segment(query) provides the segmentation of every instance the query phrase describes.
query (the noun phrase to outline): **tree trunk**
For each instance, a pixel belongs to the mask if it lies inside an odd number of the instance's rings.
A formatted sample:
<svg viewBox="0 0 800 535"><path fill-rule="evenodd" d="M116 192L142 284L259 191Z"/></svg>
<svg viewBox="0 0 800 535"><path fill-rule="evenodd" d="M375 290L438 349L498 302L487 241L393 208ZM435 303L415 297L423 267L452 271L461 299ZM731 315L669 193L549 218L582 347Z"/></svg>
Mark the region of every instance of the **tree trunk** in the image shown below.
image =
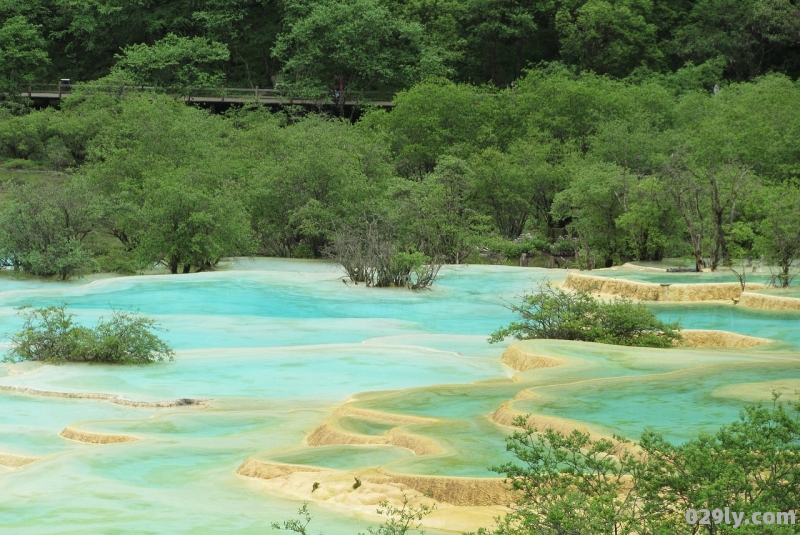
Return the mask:
<svg viewBox="0 0 800 535"><path fill-rule="evenodd" d="M702 256L702 252L700 251L695 251L694 256L695 254L696 264L696 272L702 272L704 267L704 262Z"/></svg>

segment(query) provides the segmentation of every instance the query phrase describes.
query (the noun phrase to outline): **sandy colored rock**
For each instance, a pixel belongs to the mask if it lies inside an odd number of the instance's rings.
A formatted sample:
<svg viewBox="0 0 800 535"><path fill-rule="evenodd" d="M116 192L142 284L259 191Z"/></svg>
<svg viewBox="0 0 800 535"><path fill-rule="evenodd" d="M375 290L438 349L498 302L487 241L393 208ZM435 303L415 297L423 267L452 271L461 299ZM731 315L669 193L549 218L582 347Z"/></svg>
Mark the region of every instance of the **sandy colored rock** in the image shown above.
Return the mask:
<svg viewBox="0 0 800 535"><path fill-rule="evenodd" d="M18 468L39 460L39 458L0 453L0 465L9 468Z"/></svg>
<svg viewBox="0 0 800 535"><path fill-rule="evenodd" d="M533 354L525 351L516 344L512 343L505 350L501 358L501 362L514 370L522 372L534 369L554 367L565 363L561 359Z"/></svg>
<svg viewBox="0 0 800 535"><path fill-rule="evenodd" d="M658 301L663 290L659 284L634 281L605 277L592 276L574 272L569 273L563 285L565 288L620 296L632 299L647 301Z"/></svg>
<svg viewBox="0 0 800 535"><path fill-rule="evenodd" d="M309 446L354 445L391 445L408 449L416 455L428 455L441 453L442 449L431 440L422 436L403 432L397 429L391 429L385 434L374 436L349 432L339 429L335 424L335 418L321 424L307 437L306 442Z"/></svg>
<svg viewBox="0 0 800 535"><path fill-rule="evenodd" d="M273 463L262 461L252 458L248 458L235 472L243 476L267 480L286 476L298 472L323 472L322 469L311 467L278 463Z"/></svg>
<svg viewBox="0 0 800 535"><path fill-rule="evenodd" d="M692 330L687 329L680 331L684 339L675 345L681 347L706 348L743 349L752 348L773 342L772 340L725 331L713 330Z"/></svg>
<svg viewBox="0 0 800 535"><path fill-rule="evenodd" d="M688 284L674 284L669 287L666 301L675 302L714 301L726 301L732 303L740 298L742 292L740 283L734 282L732 283L710 283ZM752 283L746 286L755 289L767 287L765 285Z"/></svg>
<svg viewBox="0 0 800 535"><path fill-rule="evenodd" d="M439 420L432 418L415 416L392 413L354 407L348 403L339 407L333 415L338 417L345 416L350 416L365 419L391 423L412 424L418 424L433 423Z"/></svg>
<svg viewBox="0 0 800 535"><path fill-rule="evenodd" d="M328 420L313 430L308 436L305 442L310 446L350 445L385 444L387 439L383 436L373 436L347 432L339 429L333 425Z"/></svg>
<svg viewBox="0 0 800 535"><path fill-rule="evenodd" d="M578 290L598 292L604 294L618 296L641 301L692 302L707 301L727 301L732 302L739 299L742 293L741 286L738 282L724 283L672 284L667 285L616 278L589 275L573 272L568 275L564 284L565 288ZM750 289L760 289L766 286L762 284L747 284Z"/></svg>
<svg viewBox="0 0 800 535"><path fill-rule="evenodd" d="M444 452L434 441L423 436L404 432L397 429L392 429L387 434L388 440L387 444L408 449L418 456L427 455L434 455Z"/></svg>
<svg viewBox="0 0 800 535"><path fill-rule="evenodd" d="M578 423L559 418L541 415L528 415L526 421L527 425L540 431L551 429L565 434L569 434L576 430L586 433L589 432L588 428ZM497 424L508 426L514 426L514 420L520 416L525 416L524 414L509 407L509 403L504 403L488 417Z"/></svg>
<svg viewBox="0 0 800 535"><path fill-rule="evenodd" d="M117 395L102 393L62 392L36 389L32 388L6 385L0 385L0 391L9 392L24 395L70 399L94 400L105 401L116 404L126 406L144 408L166 408L195 405L204 405L208 400L195 399L191 398L182 398L174 400L164 401L139 401L124 399Z"/></svg>
<svg viewBox="0 0 800 535"><path fill-rule="evenodd" d="M255 478L267 492L301 501L314 501L345 509L370 518L376 525L386 520L385 516L376 515L376 510L381 502L385 501L398 508L407 497L413 507L422 504L437 506L435 510L421 520L423 527L460 532L475 531L482 527L494 526L494 518L504 515L508 510L502 505L475 505L461 506L423 496L423 491L432 490L440 496L459 502L488 501L487 497L494 496L506 503L506 496L500 496L502 483L500 479L485 480L489 483L476 482L467 478L430 478L423 476L407 476L372 470L364 470L349 472L267 462L250 458L236 472L243 476ZM475 493L481 493L483 497L475 500L465 500ZM356 476L361 481L361 485L353 489Z"/></svg>
<svg viewBox="0 0 800 535"><path fill-rule="evenodd" d="M63 438L86 443L97 444L114 444L131 442L140 440L140 438L135 436L122 434L110 434L84 431L68 426L58 434Z"/></svg>
<svg viewBox="0 0 800 535"><path fill-rule="evenodd" d="M421 494L428 496L437 502L469 507L478 506L506 505L515 501L518 496L515 492L509 490L504 480L500 478L470 478L431 476L409 475L378 471L387 476L392 483L400 483Z"/></svg>
<svg viewBox="0 0 800 535"><path fill-rule="evenodd" d="M730 384L721 386L715 389L711 392L711 396L735 399L748 403L763 402L771 402L773 393L777 393L781 395L781 401L793 401L799 399L796 393L800 392L800 378L788 378L786 379L777 379L759 382Z"/></svg>
<svg viewBox="0 0 800 535"><path fill-rule="evenodd" d="M403 491L409 496L428 496L432 501L463 507L505 505L513 501L515 494L507 489L502 478L471 478L409 475L377 470L352 472L322 469L311 467L268 462L249 458L237 469L237 473L244 476L267 480L282 480L278 483L302 482L292 495L307 487L308 497L323 501L332 501L357 505L378 505L384 498L400 504ZM353 485L356 477L362 484L354 489ZM317 490L313 490L314 483L319 483Z"/></svg>
<svg viewBox="0 0 800 535"><path fill-rule="evenodd" d="M759 294L745 291L741 295L739 302L739 306L758 309L773 310L800 310L800 299L796 298L765 294Z"/></svg>
<svg viewBox="0 0 800 535"><path fill-rule="evenodd" d="M519 400L532 399L537 397L537 395L529 390L525 389L520 391L516 394L512 400L513 401Z"/></svg>

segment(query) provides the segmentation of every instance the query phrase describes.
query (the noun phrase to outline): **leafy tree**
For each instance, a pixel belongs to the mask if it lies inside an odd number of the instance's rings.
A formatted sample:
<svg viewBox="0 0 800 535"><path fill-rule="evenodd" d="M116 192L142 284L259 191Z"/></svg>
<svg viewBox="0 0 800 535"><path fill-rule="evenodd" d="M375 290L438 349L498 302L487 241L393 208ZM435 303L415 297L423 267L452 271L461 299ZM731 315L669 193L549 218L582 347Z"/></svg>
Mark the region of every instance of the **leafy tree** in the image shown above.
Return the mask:
<svg viewBox="0 0 800 535"><path fill-rule="evenodd" d="M344 102L358 97L363 91L389 85L395 88L410 85L428 74L440 74L433 65L434 72L421 72L420 66L433 67L423 59L430 52L425 49L422 26L395 17L384 5L376 0L347 0L339 2L312 1L308 2L291 2L286 6L289 17L287 30L277 38L272 54L284 64L282 70L287 85L312 98L323 99L334 95L343 111Z"/></svg>
<svg viewBox="0 0 800 535"><path fill-rule="evenodd" d="M473 249L470 239L476 228L485 227L486 221L470 207L468 201L473 193L473 174L466 162L454 157L448 156L440 159L436 169L421 182L398 182L392 196L400 205L400 218L402 227L410 248L423 253L433 259L443 259L449 263L460 263Z"/></svg>
<svg viewBox="0 0 800 535"><path fill-rule="evenodd" d="M248 215L241 199L241 194L231 187L215 189L201 182L201 174L189 169L182 169L171 173L158 175L146 183L139 218L136 251L142 258L165 265L173 275L179 272L188 273L193 267L201 270L213 268L222 258L236 254L247 254L251 249L251 231Z"/></svg>
<svg viewBox="0 0 800 535"><path fill-rule="evenodd" d="M759 200L763 214L758 226L758 234L755 240L755 249L763 254L769 263L778 266L779 270L775 280L780 287L788 287L797 273L797 262L800 255L800 191L794 186L775 186L762 189Z"/></svg>
<svg viewBox="0 0 800 535"><path fill-rule="evenodd" d="M0 214L0 248L2 255L13 267L36 275L49 276L56 275L63 280L90 272L95 265L85 239L98 228L105 209L104 201L84 182L77 181L65 186L54 185L40 186L9 186L10 202Z"/></svg>
<svg viewBox="0 0 800 535"><path fill-rule="evenodd" d="M85 163L89 155L89 148L95 137L99 135L103 128L114 121L114 116L118 109L118 104L108 95L77 90L68 98L63 100L59 110L47 116L47 134L50 139L56 138L66 150L70 159L77 167Z"/></svg>
<svg viewBox="0 0 800 535"><path fill-rule="evenodd" d="M49 136L48 129L51 115L43 113L31 113L26 115L12 116L0 116L0 155L16 159L26 159L30 160L41 159L45 154L45 145Z"/></svg>
<svg viewBox="0 0 800 535"><path fill-rule="evenodd" d="M628 190L623 203L623 213L616 218L615 223L617 228L627 233L628 244L636 260L661 260L668 256L682 256L684 252L683 241L681 235L682 227L680 219L672 205L662 183L655 177L650 176L642 179Z"/></svg>
<svg viewBox="0 0 800 535"><path fill-rule="evenodd" d="M491 215L500 234L508 238L515 239L522 233L532 219L546 228L552 228L554 224L551 209L555 196L566 187L567 177L559 164L563 163L557 147L534 138L530 140L521 140L513 144L506 153L490 147L469 160L475 175L475 198L483 212Z"/></svg>
<svg viewBox="0 0 800 535"><path fill-rule="evenodd" d="M698 64L715 57L724 58L729 76L736 80L746 80L767 72L772 65L796 72L798 62L796 44L800 23L798 19L798 6L790 0L700 0L693 6L684 25L675 30L672 45L680 58L693 61Z"/></svg>
<svg viewBox="0 0 800 535"><path fill-rule="evenodd" d="M467 43L463 35L463 27L461 20L464 9L463 3L459 0L404 0L398 2L394 2L387 5L397 16L404 20L421 25L424 29L423 37L427 46L438 54L446 71L441 74L446 74L449 79L451 75L460 75L459 79L465 79L463 69L459 69L467 57L466 49Z"/></svg>
<svg viewBox="0 0 800 535"><path fill-rule="evenodd" d="M113 122L102 129L89 146L91 164L87 170L90 181L109 198L115 208L104 221L105 228L130 251L149 263L162 263L173 273L212 268L223 256L248 253L253 249L251 226L243 191L245 168L229 156L235 148L224 119L184 105L164 96L123 99Z"/></svg>
<svg viewBox="0 0 800 535"><path fill-rule="evenodd" d="M470 65L469 74L480 75L476 79L494 83L498 85L506 85L521 75L529 57L529 48L536 35L537 24L535 20L533 6L537 3L530 0L469 0L464 3L459 17L466 46L465 57Z"/></svg>
<svg viewBox="0 0 800 535"><path fill-rule="evenodd" d="M594 71L599 74L609 74L619 77L624 77L640 65L658 66L664 57L656 41L657 29L648 19L652 17L653 2L649 0L589 0L571 13L566 7L561 9L556 16L556 26L560 34L561 54L564 59L582 69Z"/></svg>
<svg viewBox="0 0 800 535"><path fill-rule="evenodd" d="M11 336L12 350L3 360L22 361L41 361L54 364L58 364L76 360L84 360L88 355L89 339L91 335L89 329L75 325L73 321L74 315L66 311L66 305L41 308L22 307L19 312L24 318L23 329Z"/></svg>
<svg viewBox="0 0 800 535"><path fill-rule="evenodd" d="M240 150L247 154L244 158L254 162L248 189L248 204L262 252L290 257L304 247L311 256L321 256L323 249L330 244L332 233L343 224L352 226L357 218L376 211L388 180L392 173L387 152L374 136L343 121L336 120L326 121L312 116L283 128L274 123L266 123L242 133Z"/></svg>
<svg viewBox="0 0 800 535"><path fill-rule="evenodd" d="M372 128L385 133L399 172L404 177L418 179L433 171L439 158L446 155L466 156L472 153L474 148L486 147L485 141L493 137L491 130L497 118L492 116L486 101L494 98L489 94L473 86L455 84L443 79L425 81L395 96L395 107L391 113L374 112L365 118L362 127L366 129Z"/></svg>
<svg viewBox="0 0 800 535"><path fill-rule="evenodd" d="M658 131L669 125L675 112L675 101L669 91L656 83L628 84L591 73L576 75L564 66L552 65L546 69L533 70L517 82L513 102L516 114L527 118L520 126L532 134L542 133L562 143L575 146L583 152L589 152L592 139L611 118L632 125L644 123L643 128Z"/></svg>
<svg viewBox="0 0 800 535"><path fill-rule="evenodd" d="M634 491L639 483L641 463L626 450L627 442L615 437L614 441L606 439L593 440L588 434L575 430L569 435L550 429L538 430L529 426L523 416L514 421L520 429L507 438L507 448L521 463L512 462L491 469L506 475L513 490L520 491L520 498L492 533L496 535L513 535L527 533L546 535L580 534L589 535L612 533L621 535L637 533L646 523L639 510Z"/></svg>
<svg viewBox="0 0 800 535"><path fill-rule="evenodd" d="M507 448L518 460L493 469L505 474L520 497L494 531L480 531L500 535L531 533L547 535L578 533L582 535L629 534L659 535L664 534L689 535L704 532L726 535L735 533L788 535L794 533L794 525L758 526L741 522L756 511L795 511L800 469L800 403L780 404L776 396L773 406L747 405L738 421L722 427L716 434L705 434L682 444L674 445L656 433L645 431L638 446L616 436L613 440L597 439L576 430L569 435L550 429L538 430L528 425L525 417L519 417L515 423L520 429L507 438ZM715 518L705 527L687 522L686 510L727 509L744 513L739 526Z"/></svg>
<svg viewBox="0 0 800 535"><path fill-rule="evenodd" d="M665 323L659 320L642 304L636 304L629 300L618 298L610 302L595 300L588 292L580 291L569 293L547 282L539 287L539 292L523 296L521 304L508 307L520 316L521 321L513 322L507 327L499 329L490 336L490 342L497 343L509 336L519 339L551 339L574 340L640 347L670 347L681 338L678 323Z"/></svg>
<svg viewBox="0 0 800 535"><path fill-rule="evenodd" d="M748 519L755 511L791 511L796 509L795 497L800 491L800 405L796 402L787 405L779 402L776 394L772 407L749 405L741 412L739 421L725 426L712 435L702 435L681 445L673 445L657 434L645 431L641 439L641 447L647 460L639 492L644 503L643 512L648 520L666 532L693 533L693 526L686 526L685 510L690 509L726 509L743 512ZM742 524L735 529L732 525L716 524L708 528L720 534L745 533L765 533L765 527ZM774 526L769 533L787 534L794 533L794 526Z"/></svg>
<svg viewBox="0 0 800 535"><path fill-rule="evenodd" d="M675 207L683 219L691 237L697 272L704 266L703 253L706 238L710 240L711 269L716 270L720 264L731 262L727 241L727 227L735 221L744 201L753 190L758 179L753 176L751 168L726 154L724 143L715 144L713 139L705 138L696 139L695 149L677 150L665 166L662 174Z"/></svg>
<svg viewBox="0 0 800 535"><path fill-rule="evenodd" d="M0 93L4 93L6 98L17 98L10 95L22 89L21 84L34 81L40 70L50 62L48 55L45 49L46 44L40 32L40 28L29 22L23 15L17 15L2 21L0 28L0 74Z"/></svg>
<svg viewBox="0 0 800 535"><path fill-rule="evenodd" d="M153 85L165 88L179 88L185 90L192 87L215 87L223 81L223 74L215 69L215 64L229 59L229 51L224 44L197 37L193 38L179 37L173 34L169 34L151 45L141 44L131 45L123 48L121 55L115 55L116 61L111 73L119 73L130 79L133 85Z"/></svg>
<svg viewBox="0 0 800 535"><path fill-rule="evenodd" d="M227 87L268 87L272 85L272 77L277 77L280 67L279 63L271 55L271 50L284 26L284 2L273 0L208 0L195 4L195 10L190 17L203 28L198 30L204 36L212 41L225 44L230 52L230 61L223 65Z"/></svg>
<svg viewBox="0 0 800 535"><path fill-rule="evenodd" d="M555 196L552 206L552 211L555 218L568 221L567 229L576 238L577 254L581 267L593 269L598 261L605 267L609 267L626 255L626 242L624 234L616 227L616 221L624 212L624 201L635 180L622 169L612 164L596 163L575 157L570 165L574 177L566 189Z"/></svg>
<svg viewBox="0 0 800 535"><path fill-rule="evenodd" d="M783 75L768 75L750 83L731 84L723 88L713 100L716 105L714 112L715 124L711 135L718 139L723 132L726 139L725 152L751 167L756 175L769 182L783 183L800 178L799 149L792 141L800 132L800 85ZM703 135L709 135L707 128L697 124L708 112L698 110L699 106L686 96L684 100L690 108L686 113L693 128L703 129Z"/></svg>

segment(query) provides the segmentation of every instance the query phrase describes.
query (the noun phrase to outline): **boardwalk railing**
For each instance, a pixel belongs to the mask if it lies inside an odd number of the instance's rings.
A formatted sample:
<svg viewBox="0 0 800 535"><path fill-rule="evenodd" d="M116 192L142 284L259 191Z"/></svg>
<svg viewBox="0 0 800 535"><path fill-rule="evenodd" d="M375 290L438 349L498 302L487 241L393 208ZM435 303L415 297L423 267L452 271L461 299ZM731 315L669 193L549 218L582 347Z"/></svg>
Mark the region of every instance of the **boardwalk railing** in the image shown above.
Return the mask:
<svg viewBox="0 0 800 535"><path fill-rule="evenodd" d="M30 98L57 99L65 98L76 89L102 92L121 95L134 92L149 92L166 94L185 99L189 102L228 103L243 103L254 102L272 104L288 104L321 105L339 104L332 88L328 96L308 94L298 91L286 89L246 88L228 88L224 87L210 88L168 88L152 86L117 85L90 84L30 84L21 91L20 95ZM355 95L347 95L346 105L367 105L392 106L393 92L374 92L362 92Z"/></svg>

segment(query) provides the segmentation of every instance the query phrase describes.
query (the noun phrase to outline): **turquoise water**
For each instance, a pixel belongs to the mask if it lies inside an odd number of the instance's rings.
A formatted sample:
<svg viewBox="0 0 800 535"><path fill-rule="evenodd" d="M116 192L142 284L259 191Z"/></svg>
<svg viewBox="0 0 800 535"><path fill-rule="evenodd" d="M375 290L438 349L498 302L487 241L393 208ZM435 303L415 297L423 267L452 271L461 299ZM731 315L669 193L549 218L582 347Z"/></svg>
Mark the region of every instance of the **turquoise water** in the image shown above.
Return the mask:
<svg viewBox="0 0 800 535"><path fill-rule="evenodd" d="M800 285L795 284L786 288L773 288L762 290L752 290L756 293L785 297L796 298L800 298Z"/></svg>
<svg viewBox="0 0 800 535"><path fill-rule="evenodd" d="M649 305L650 310L663 320L672 322L679 319L683 328L725 330L753 336L773 339L800 345L800 312L790 311L775 311L751 309L734 305L684 304L679 305L663 303Z"/></svg>
<svg viewBox="0 0 800 535"><path fill-rule="evenodd" d="M723 425L736 420L743 403L736 399L718 398L711 393L722 385L751 383L756 376L761 382L789 378L800 379L800 359L781 363L743 363L722 365L677 373L667 378L631 378L608 381L583 382L571 385L560 385L556 391L555 387L536 388L542 397L516 403L515 408L524 412L539 413L599 424L616 434L636 439L645 428L660 433L670 440L680 442L695 437L701 432L711 432Z"/></svg>
<svg viewBox="0 0 800 535"><path fill-rule="evenodd" d="M685 327L722 329L781 340L785 345L747 351L673 350L662 352L553 341L538 342L536 352L565 360L565 365L522 373L512 382L513 371L499 363L505 344L488 345L486 335L514 318L504 305L545 279L562 281L567 272L488 266L446 266L432 291L379 290L344 284L337 266L323 262L260 259L232 262L218 272L188 275L103 278L66 284L0 277L0 320L6 333L20 328L15 306L65 303L88 326L111 309L136 309L158 320L168 331L163 335L178 351L177 362L126 368L96 365L44 366L17 370L25 373L13 376L0 364L0 384L69 393L105 393L136 401L160 401L186 397L208 399L205 406L158 409L124 406L102 401L0 393L0 453L38 457L42 460L13 471L0 467L0 529L5 533L269 533L269 523L292 517L300 503L266 490L261 482L237 476L234 471L247 458L344 470L376 467L411 474L493 477L487 467L510 460L503 443L509 431L486 417L525 389L537 397L513 401L513 409L584 421L603 432L620 432L634 439L647 426L680 441L700 431L710 431L736 417L742 401L711 394L722 385L800 378L794 344L800 344L799 314L756 311L721 305L655 305L651 308L663 319L680 319ZM415 456L407 449L388 446L303 446L308 434L331 417L343 431L379 437L396 428L435 443L443 452L437 455ZM335 535L362 531L376 522L344 509L311 504L316 530ZM57 435L68 424L84 431L133 435L140 441L114 445L94 445L65 440ZM335 415L338 407L345 405L391 414L387 419ZM430 417L431 423L402 422L402 416Z"/></svg>
<svg viewBox="0 0 800 535"><path fill-rule="evenodd" d="M617 268L599 269L581 272L588 275L616 278L622 278L642 282L684 284L709 283L736 283L740 280L732 271L726 268L722 268L716 272L710 272L668 273L663 268L659 270L622 266ZM746 273L748 283L767 283L770 279L770 273L762 271L758 273Z"/></svg>

